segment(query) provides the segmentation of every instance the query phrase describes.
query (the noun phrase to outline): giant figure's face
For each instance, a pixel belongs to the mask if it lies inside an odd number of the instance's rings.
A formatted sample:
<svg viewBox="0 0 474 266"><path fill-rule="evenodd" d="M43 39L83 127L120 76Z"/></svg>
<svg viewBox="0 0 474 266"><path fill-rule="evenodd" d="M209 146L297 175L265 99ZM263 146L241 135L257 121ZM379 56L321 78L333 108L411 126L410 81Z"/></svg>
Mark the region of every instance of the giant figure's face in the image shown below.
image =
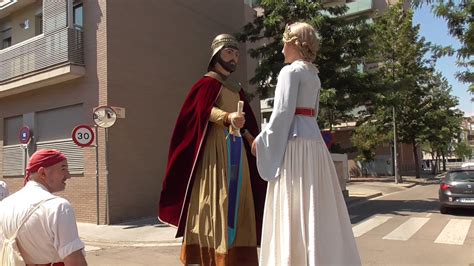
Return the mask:
<svg viewBox="0 0 474 266"><path fill-rule="evenodd" d="M218 53L217 58L217 63L221 65L225 70L231 73L235 71L236 69L239 58L240 52L239 54L239 50L231 47L225 47Z"/></svg>

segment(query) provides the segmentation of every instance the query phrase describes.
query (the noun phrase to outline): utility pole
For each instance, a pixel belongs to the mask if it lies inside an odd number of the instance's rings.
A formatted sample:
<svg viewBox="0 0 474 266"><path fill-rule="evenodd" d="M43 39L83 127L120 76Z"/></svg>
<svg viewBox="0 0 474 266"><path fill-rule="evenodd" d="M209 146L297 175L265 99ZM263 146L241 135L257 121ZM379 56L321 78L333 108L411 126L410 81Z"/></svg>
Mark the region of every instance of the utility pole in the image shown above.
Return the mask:
<svg viewBox="0 0 474 266"><path fill-rule="evenodd" d="M393 127L394 139L393 141L394 145L393 149L394 167L394 173L395 183L399 183L398 165L397 146L397 140L396 121L396 116L395 107L393 107Z"/></svg>

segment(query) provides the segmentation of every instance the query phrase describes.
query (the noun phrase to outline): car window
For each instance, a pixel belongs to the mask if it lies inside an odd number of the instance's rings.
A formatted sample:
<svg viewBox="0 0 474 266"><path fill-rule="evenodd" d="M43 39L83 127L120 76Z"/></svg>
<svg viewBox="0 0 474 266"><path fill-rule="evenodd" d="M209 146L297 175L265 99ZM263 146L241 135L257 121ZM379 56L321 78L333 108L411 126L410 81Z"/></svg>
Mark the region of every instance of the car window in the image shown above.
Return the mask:
<svg viewBox="0 0 474 266"><path fill-rule="evenodd" d="M449 175L451 180L458 181L470 181L474 182L474 171L462 171L458 172L453 172Z"/></svg>

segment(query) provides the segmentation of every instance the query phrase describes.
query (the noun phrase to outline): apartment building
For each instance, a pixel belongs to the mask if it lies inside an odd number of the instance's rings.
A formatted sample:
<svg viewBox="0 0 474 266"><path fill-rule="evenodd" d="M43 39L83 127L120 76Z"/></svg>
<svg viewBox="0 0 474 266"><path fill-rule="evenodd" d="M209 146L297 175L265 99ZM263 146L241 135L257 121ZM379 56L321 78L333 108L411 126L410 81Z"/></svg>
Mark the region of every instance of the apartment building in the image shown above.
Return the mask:
<svg viewBox="0 0 474 266"><path fill-rule="evenodd" d="M12 193L22 187L26 160L34 151L43 148L56 148L67 154L73 178L68 181L66 191L59 193L74 205L78 221L107 224L155 215L166 165L169 141L176 118L189 88L205 73L210 53L210 43L217 34L238 32L245 23L252 19L254 10L243 1L225 0L216 1L176 0L151 1L147 0L0 0L0 180L7 182ZM70 137L74 127L80 124L93 125L92 112L96 106L120 106L126 110L126 116L106 131L98 128L98 157L94 147L78 148ZM246 87L255 63L242 53L238 70L233 76ZM26 146L20 144L19 129L24 126L30 127L34 139ZM96 176L97 159L99 163L99 170ZM258 112L258 102L253 109Z"/></svg>

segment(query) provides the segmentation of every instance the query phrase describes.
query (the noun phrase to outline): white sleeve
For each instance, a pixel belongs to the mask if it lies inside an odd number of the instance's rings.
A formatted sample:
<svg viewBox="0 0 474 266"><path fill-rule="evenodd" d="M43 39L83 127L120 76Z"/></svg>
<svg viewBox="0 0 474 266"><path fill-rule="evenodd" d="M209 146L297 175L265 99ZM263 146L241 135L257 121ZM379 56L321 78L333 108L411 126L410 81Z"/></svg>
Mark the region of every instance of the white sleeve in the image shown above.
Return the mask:
<svg viewBox="0 0 474 266"><path fill-rule="evenodd" d="M83 249L85 245L79 238L75 215L74 211L72 207L68 201L64 200L64 202L59 205L54 216L52 228L54 236L54 244L57 251L61 259L63 259L72 253L78 250Z"/></svg>
<svg viewBox="0 0 474 266"><path fill-rule="evenodd" d="M256 141L257 168L262 178L268 181L276 179L279 175L280 169L285 153L291 127L295 114L299 83L299 78L297 74L291 66L285 66L281 71L279 75L275 93L273 111L269 122L264 130L257 136Z"/></svg>

